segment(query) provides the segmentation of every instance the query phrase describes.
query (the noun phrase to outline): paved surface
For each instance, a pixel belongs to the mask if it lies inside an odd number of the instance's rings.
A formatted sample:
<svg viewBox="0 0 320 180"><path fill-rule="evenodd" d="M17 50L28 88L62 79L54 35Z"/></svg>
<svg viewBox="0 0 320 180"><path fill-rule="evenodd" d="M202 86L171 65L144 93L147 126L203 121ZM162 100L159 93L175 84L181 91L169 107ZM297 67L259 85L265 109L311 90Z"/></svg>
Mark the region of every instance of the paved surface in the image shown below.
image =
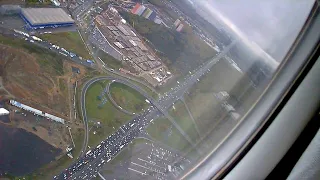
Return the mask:
<svg viewBox="0 0 320 180"><path fill-rule="evenodd" d="M112 165L107 165L102 168L100 172L102 176L106 179L160 179L158 180L167 179L175 179L181 171L180 165L185 164L187 165L191 163L191 161L181 156L181 154L171 150L157 143L150 141L145 141L138 144L131 145L128 150L124 151L121 155L121 159L118 159L118 161L112 162ZM179 161L175 160L179 159Z"/></svg>

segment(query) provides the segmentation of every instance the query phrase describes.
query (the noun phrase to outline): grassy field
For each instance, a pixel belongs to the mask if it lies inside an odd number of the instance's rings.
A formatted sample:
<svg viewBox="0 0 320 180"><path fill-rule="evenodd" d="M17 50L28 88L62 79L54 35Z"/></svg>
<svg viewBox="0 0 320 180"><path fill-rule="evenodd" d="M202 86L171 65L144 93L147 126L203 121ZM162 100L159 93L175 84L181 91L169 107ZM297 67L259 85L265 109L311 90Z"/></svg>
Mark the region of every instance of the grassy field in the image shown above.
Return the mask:
<svg viewBox="0 0 320 180"><path fill-rule="evenodd" d="M2 44L6 45L26 51L36 57L36 59L40 66L45 69L47 73L51 73L55 75L63 75L63 64L62 60L63 56L57 54L51 51L37 46L27 42L21 39L8 37L6 36L0 35L0 44Z"/></svg>
<svg viewBox="0 0 320 180"><path fill-rule="evenodd" d="M185 97L186 102L193 116L194 117L199 128L201 133L206 133L208 130L214 123L218 117L217 116L221 111L221 106L219 101L215 98L214 93L217 93L221 91L225 91L230 92L241 78L243 75L236 70L224 60L221 59L210 71L201 78L199 82L192 87L189 92Z"/></svg>
<svg viewBox="0 0 320 180"><path fill-rule="evenodd" d="M91 85L88 90L86 96L86 107L87 115L90 121L89 122L93 127L90 132L89 137L89 146L94 146L104 139L126 122L131 119L131 116L125 114L115 108L109 100L102 106L102 99L98 97L100 96L108 81L100 81ZM95 130L96 134L92 134ZM98 121L102 124L97 124Z"/></svg>
<svg viewBox="0 0 320 180"><path fill-rule="evenodd" d="M149 104L145 101L145 97L143 96L138 92L130 87L120 83L114 82L116 83L112 83L110 87L110 91L111 95L117 104L123 108L131 112L136 112L136 113L140 112L147 107L148 107Z"/></svg>
<svg viewBox="0 0 320 180"><path fill-rule="evenodd" d="M118 70L118 69L123 67L123 66L120 60L118 60L106 53L101 50L100 49L97 53L97 56L100 57L100 58L106 65L108 67Z"/></svg>
<svg viewBox="0 0 320 180"><path fill-rule="evenodd" d="M92 59L92 57L87 50L84 43L82 41L80 36L78 32L61 32L63 33L47 34L42 35L39 37L59 46L65 48L65 49L74 53L86 59Z"/></svg>
<svg viewBox="0 0 320 180"><path fill-rule="evenodd" d="M173 108L172 107L169 111L169 114L174 118L176 122L191 139L195 142L200 138L195 126L196 126L189 115L189 114L183 102L181 101L177 101L174 105L175 109Z"/></svg>
<svg viewBox="0 0 320 180"><path fill-rule="evenodd" d="M150 136L156 140L161 142L169 146L174 149L182 151L184 151L188 150L191 146L189 143L180 133L172 124L168 119L164 118L159 118L155 120L147 127L147 132Z"/></svg>
<svg viewBox="0 0 320 180"><path fill-rule="evenodd" d="M239 113L244 112L242 104L245 103L247 109L253 104L252 98L250 101L244 102L240 102L239 99L250 87L250 79L243 73L241 73L234 69L226 60L222 59L206 74L205 74L195 86L190 89L189 94L186 94L185 99L188 106L190 110L198 125L200 132L205 133L222 117L225 115L226 111L221 107L221 103L215 98L214 93L217 93L221 91L225 91L229 93L230 97L228 101L230 103L234 106ZM256 99L257 95L253 95L256 97L254 99Z"/></svg>

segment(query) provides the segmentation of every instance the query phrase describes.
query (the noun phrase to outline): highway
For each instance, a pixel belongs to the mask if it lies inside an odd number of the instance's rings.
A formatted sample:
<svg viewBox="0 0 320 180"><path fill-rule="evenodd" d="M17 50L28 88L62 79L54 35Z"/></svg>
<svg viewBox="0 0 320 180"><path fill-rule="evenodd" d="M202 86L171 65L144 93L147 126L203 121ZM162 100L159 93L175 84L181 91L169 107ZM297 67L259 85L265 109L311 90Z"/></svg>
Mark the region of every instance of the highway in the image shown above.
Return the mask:
<svg viewBox="0 0 320 180"><path fill-rule="evenodd" d="M177 125L172 117L168 114L167 110L173 103L181 98L186 91L196 83L198 79L208 71L213 66L235 45L237 41L234 41L228 46L216 57L201 67L193 74L185 78L185 82L181 82L178 86L157 101L156 101L151 97L141 88L133 84L124 78L116 78L108 76L104 77L97 77L92 79L86 83L81 94L81 107L83 114L84 121L87 121L85 110L85 95L88 88L94 82L102 80L113 80L116 82L122 83L138 91L148 99L152 105L149 109L144 111L122 126L99 145L93 149L77 162L72 165L58 176L54 179L84 179L84 177L93 178L99 171L103 165L105 163L109 161L114 157L134 139L140 135L151 121L164 114L180 132L181 129L183 135L185 134L181 128ZM86 142L88 139L88 135L86 135Z"/></svg>
<svg viewBox="0 0 320 180"><path fill-rule="evenodd" d="M118 78L110 76L106 76L102 77L97 77L90 80L83 86L81 93L81 99L80 103L82 114L85 130L85 136L83 145L82 150L80 154L80 157L84 157L83 156L86 151L86 150L88 143L89 136L88 125L88 119L86 113L85 96L89 87L94 83L98 81L105 80L111 80L114 82L118 82L126 85L134 89L139 92L151 102L149 103L155 102L155 100L150 96L142 89L124 78L118 77ZM109 93L109 92L110 91L106 92Z"/></svg>
<svg viewBox="0 0 320 180"><path fill-rule="evenodd" d="M83 179L84 174L91 175L96 174L102 166L97 165L103 163L110 160L114 157L134 139L143 131L145 126L149 123L148 120L152 117L158 117L162 114L158 111L152 111L156 109L152 105L149 109L145 111L140 115L135 117L124 125L110 136L98 146L89 153L85 155L77 162L70 167L64 172L54 179L69 179L72 174L75 174L71 177L78 177L78 179ZM112 77L99 77L89 80L85 85L81 94L84 97L85 97L86 92L90 85L97 81L106 80L116 80ZM82 104L81 108L85 111L85 98L82 99L81 104ZM83 115L86 122L87 120L85 112ZM117 81L122 82L122 79L117 79ZM88 138L88 135L85 137Z"/></svg>

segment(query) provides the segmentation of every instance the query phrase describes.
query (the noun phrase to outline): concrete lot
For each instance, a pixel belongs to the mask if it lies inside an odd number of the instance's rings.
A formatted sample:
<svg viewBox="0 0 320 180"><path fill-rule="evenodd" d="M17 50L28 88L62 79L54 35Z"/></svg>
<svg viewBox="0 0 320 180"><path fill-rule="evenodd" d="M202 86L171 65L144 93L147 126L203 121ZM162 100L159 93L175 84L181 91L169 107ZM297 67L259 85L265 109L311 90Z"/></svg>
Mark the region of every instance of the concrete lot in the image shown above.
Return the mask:
<svg viewBox="0 0 320 180"><path fill-rule="evenodd" d="M106 179L176 179L184 167L185 166L190 163L190 161L182 157L177 153L171 151L156 143L146 140L139 139L139 141L134 141L135 144L131 146L126 150L119 154L120 158L116 158L112 160L110 165L105 165L105 168L100 172L102 176Z"/></svg>

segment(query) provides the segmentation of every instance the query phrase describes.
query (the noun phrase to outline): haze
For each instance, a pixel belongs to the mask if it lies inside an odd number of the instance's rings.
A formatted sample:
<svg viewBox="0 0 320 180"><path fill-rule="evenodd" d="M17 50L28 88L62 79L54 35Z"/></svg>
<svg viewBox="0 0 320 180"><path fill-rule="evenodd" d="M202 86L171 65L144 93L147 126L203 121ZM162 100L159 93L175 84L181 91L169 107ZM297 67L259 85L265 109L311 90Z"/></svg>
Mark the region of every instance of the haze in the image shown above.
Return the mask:
<svg viewBox="0 0 320 180"><path fill-rule="evenodd" d="M212 16L216 17L221 22L228 26L234 33L242 39L246 39L247 42L251 42L251 46L258 46L271 56L278 62L282 60L296 37L297 36L311 9L314 2L313 0L265 0L239 0L235 1L229 0L201 0L193 3L198 7L198 11L203 16L211 23L216 25L217 21Z"/></svg>

